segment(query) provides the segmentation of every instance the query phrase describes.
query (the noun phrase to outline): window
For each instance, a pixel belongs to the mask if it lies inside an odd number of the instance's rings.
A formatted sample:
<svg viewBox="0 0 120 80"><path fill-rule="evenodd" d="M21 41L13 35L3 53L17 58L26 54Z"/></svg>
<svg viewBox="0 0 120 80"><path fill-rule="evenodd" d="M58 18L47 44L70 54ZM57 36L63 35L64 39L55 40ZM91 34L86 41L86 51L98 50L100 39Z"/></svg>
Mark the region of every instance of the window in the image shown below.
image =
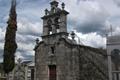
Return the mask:
<svg viewBox="0 0 120 80"><path fill-rule="evenodd" d="M49 65L49 80L56 80L56 65Z"/></svg>
<svg viewBox="0 0 120 80"><path fill-rule="evenodd" d="M56 23L54 24L59 24L60 20L59 17L56 17L54 21Z"/></svg>
<svg viewBox="0 0 120 80"><path fill-rule="evenodd" d="M53 47L51 47L51 51L53 55L55 52L55 48Z"/></svg>
<svg viewBox="0 0 120 80"><path fill-rule="evenodd" d="M57 31L58 34L60 31L59 27L61 26L59 26L60 22L60 18L58 17L57 16L54 20L54 21Z"/></svg>

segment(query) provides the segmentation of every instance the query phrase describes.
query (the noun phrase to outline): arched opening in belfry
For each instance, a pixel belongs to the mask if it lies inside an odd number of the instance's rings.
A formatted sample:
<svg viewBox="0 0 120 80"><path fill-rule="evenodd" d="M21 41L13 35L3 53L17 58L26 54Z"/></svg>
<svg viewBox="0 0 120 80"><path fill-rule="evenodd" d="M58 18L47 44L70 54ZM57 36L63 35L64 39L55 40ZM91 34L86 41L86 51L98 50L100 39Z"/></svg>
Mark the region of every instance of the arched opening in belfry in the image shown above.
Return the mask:
<svg viewBox="0 0 120 80"><path fill-rule="evenodd" d="M60 24L59 26L60 22L60 18L58 17L57 16L54 20L55 25L57 33L61 32L60 31Z"/></svg>
<svg viewBox="0 0 120 80"><path fill-rule="evenodd" d="M54 7L52 9L53 14L54 13L56 12L56 11Z"/></svg>
<svg viewBox="0 0 120 80"><path fill-rule="evenodd" d="M52 34L52 20L50 18L47 22L48 26L48 34Z"/></svg>
<svg viewBox="0 0 120 80"><path fill-rule="evenodd" d="M52 29L52 27L49 27L49 34L53 34Z"/></svg>

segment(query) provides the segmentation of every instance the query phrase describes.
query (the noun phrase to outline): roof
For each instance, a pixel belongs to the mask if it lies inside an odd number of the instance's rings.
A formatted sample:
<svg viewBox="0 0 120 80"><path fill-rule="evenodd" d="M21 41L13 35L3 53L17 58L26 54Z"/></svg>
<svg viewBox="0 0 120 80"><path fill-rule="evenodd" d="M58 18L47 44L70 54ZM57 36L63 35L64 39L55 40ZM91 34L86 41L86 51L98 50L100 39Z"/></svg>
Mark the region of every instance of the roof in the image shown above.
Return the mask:
<svg viewBox="0 0 120 80"><path fill-rule="evenodd" d="M106 49L95 48L93 47L83 45L72 43L74 42L70 42L64 38L59 39L62 40L64 40L67 44L72 45L72 47L85 48L97 53L98 53L104 56L105 58L107 55Z"/></svg>
<svg viewBox="0 0 120 80"><path fill-rule="evenodd" d="M59 41L63 41L62 40L66 42L67 45L68 43L68 46L73 47L82 48L86 48L92 51L102 55L105 57L107 56L107 54L106 49L95 48L93 47L82 45L78 44L75 42L69 39L61 38L60 37ZM44 43L44 41L41 41L34 49L35 51L39 46L40 45Z"/></svg>

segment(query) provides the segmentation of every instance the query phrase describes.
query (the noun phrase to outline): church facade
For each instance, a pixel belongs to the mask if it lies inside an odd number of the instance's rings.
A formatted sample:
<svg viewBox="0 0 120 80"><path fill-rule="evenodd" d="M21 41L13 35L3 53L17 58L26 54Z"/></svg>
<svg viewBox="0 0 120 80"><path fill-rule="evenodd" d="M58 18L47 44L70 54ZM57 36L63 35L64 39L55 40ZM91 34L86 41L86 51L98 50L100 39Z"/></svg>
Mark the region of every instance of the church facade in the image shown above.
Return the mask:
<svg viewBox="0 0 120 80"><path fill-rule="evenodd" d="M37 45L35 47L35 80L108 80L107 71L106 51L101 49L101 50L99 49L86 46L77 44L75 40L74 39L74 33L70 34L72 35L72 39L70 39L68 38L69 34L67 31L67 16L69 13L63 8L65 8L65 4L63 3L61 4L61 8L58 7L59 3L57 1L53 1L49 4L51 5L51 9L50 10L46 9L45 11L45 15L42 17L43 23L43 30L42 41L37 41Z"/></svg>

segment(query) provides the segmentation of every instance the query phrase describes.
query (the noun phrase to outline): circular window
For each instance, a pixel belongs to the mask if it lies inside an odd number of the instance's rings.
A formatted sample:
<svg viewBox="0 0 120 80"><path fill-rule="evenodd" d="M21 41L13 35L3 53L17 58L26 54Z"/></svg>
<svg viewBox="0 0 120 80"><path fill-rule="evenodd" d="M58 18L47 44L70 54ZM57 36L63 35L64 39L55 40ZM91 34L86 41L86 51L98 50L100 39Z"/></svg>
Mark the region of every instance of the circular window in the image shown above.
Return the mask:
<svg viewBox="0 0 120 80"><path fill-rule="evenodd" d="M116 64L120 63L120 50L119 49L115 49L112 51L111 52L112 61Z"/></svg>

